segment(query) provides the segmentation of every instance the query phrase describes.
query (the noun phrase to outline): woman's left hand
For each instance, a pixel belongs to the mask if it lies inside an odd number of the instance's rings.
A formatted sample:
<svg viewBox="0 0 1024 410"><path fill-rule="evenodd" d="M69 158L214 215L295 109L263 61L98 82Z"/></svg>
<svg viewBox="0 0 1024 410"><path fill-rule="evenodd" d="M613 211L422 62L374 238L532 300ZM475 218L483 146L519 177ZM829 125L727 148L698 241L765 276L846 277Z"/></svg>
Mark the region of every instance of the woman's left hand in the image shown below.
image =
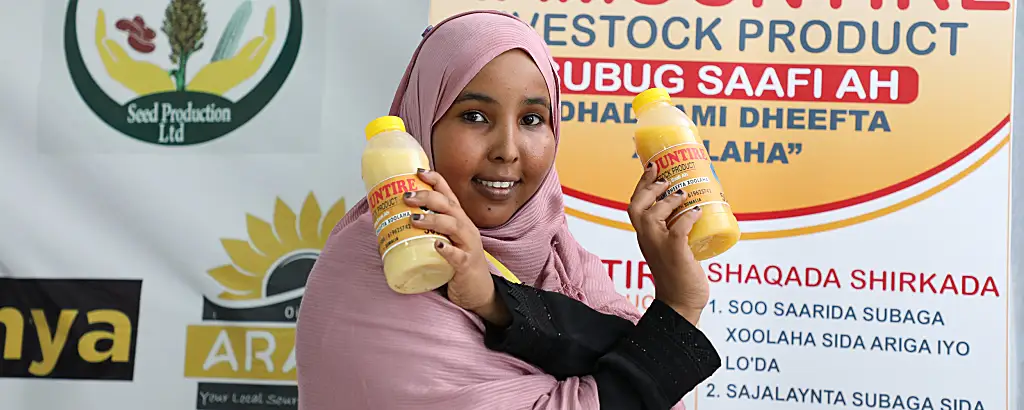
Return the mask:
<svg viewBox="0 0 1024 410"><path fill-rule="evenodd" d="M684 203L687 196L685 190L680 190L658 201L657 197L668 190L670 183L658 178L654 168L649 165L636 187L628 209L628 214L637 234L639 247L651 270L655 285L657 298L671 307L692 324L696 324L709 299L710 289L707 277L701 265L695 258L688 244L688 236L693 225L700 217L701 211L695 208L679 216L670 228L666 222L674 210Z"/></svg>
<svg viewBox="0 0 1024 410"><path fill-rule="evenodd" d="M484 253L479 230L461 207L459 201L442 176L436 172L422 169L419 174L421 180L433 187L434 191L419 191L407 193L404 201L411 206L424 207L435 213L413 215L412 225L418 228L434 231L448 237L453 245L447 245L442 241L437 241L435 248L453 267L455 271L454 277L447 285L447 296L450 301L464 309L475 313L493 324L502 325L510 321L509 313L496 294L488 263Z"/></svg>

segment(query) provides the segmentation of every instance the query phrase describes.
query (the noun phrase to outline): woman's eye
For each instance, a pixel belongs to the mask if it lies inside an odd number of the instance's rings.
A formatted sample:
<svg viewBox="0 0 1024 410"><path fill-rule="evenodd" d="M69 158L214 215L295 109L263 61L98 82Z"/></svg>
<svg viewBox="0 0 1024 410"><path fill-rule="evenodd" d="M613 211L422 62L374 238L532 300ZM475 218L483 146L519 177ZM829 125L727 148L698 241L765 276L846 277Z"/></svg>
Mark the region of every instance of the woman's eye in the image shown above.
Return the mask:
<svg viewBox="0 0 1024 410"><path fill-rule="evenodd" d="M486 120L482 114L478 112L468 112L463 114L463 119L468 122L485 122Z"/></svg>
<svg viewBox="0 0 1024 410"><path fill-rule="evenodd" d="M538 115L534 114L530 114L522 119L524 125L531 126L535 126L540 125L545 121Z"/></svg>

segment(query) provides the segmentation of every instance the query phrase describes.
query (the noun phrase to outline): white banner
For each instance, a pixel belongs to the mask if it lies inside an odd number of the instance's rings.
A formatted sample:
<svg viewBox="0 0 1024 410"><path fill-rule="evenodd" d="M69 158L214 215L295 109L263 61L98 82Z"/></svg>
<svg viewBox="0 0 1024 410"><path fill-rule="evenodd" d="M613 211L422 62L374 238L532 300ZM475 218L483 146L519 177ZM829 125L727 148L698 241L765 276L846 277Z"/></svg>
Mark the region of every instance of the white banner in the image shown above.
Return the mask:
<svg viewBox="0 0 1024 410"><path fill-rule="evenodd" d="M865 95L889 100L853 101L859 90L821 102L811 87L771 100L693 91L704 77L683 78L694 86L677 90L676 101L694 115L700 109L706 143L747 235L735 248L706 264L714 295L701 325L721 352L725 367L685 400L690 409L1021 409L1024 363L1024 283L1021 271L1024 201L1019 187L1024 151L1010 133L1012 1L1001 11L994 0L939 2L864 2L802 2L702 0L516 1L410 0L368 1L231 0L219 1L43 0L6 8L0 19L4 61L0 69L0 410L141 409L161 410L295 409L294 324L306 277L331 228L364 193L358 167L365 123L387 112L398 81L426 25L461 9L484 7L516 11L545 37L566 73L587 63L622 66L636 61L719 67L723 93L737 67L745 67L753 90L766 69L821 69L824 77L863 74ZM642 310L653 298L653 283L617 203L636 165L629 146L628 94L582 87L578 74L562 108L566 139L557 167L564 178L570 226L583 245L602 258L620 291ZM861 52L813 51L825 30L843 28L848 42L859 27L867 29ZM876 52L870 34L873 22L917 36L891 55ZM583 161L589 151L583 136L608 139L605 148L626 144L596 177ZM880 86L871 66L903 75L899 96ZM859 163L846 157L878 153L872 168L842 171ZM788 109L776 120L765 120L766 108ZM698 17L705 44L695 51ZM869 200L841 202L868 192Z"/></svg>

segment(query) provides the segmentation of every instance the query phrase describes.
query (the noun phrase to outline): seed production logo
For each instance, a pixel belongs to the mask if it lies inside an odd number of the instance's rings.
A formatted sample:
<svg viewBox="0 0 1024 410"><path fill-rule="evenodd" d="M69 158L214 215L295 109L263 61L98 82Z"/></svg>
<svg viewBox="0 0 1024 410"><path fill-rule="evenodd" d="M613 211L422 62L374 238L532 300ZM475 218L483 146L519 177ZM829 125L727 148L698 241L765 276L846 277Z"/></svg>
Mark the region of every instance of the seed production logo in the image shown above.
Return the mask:
<svg viewBox="0 0 1024 410"><path fill-rule="evenodd" d="M64 38L65 55L71 79L84 102L104 123L131 138L152 144L185 146L208 142L228 134L252 119L268 104L285 82L296 60L302 36L302 14L299 0L274 0L270 1L234 0L207 2L200 0L160 0L153 2L84 2L70 0L66 16Z"/></svg>
<svg viewBox="0 0 1024 410"><path fill-rule="evenodd" d="M249 239L221 239L222 245L231 263L210 269L207 274L218 283L222 290L218 295L204 297L202 323L189 326L187 331L185 373L186 378L198 379L197 410L237 408L260 408L297 409L297 396L295 360L295 324L308 276L332 229L345 215L345 199L338 200L325 214L311 192L306 198L298 215L278 197L271 223L249 214L246 219Z"/></svg>

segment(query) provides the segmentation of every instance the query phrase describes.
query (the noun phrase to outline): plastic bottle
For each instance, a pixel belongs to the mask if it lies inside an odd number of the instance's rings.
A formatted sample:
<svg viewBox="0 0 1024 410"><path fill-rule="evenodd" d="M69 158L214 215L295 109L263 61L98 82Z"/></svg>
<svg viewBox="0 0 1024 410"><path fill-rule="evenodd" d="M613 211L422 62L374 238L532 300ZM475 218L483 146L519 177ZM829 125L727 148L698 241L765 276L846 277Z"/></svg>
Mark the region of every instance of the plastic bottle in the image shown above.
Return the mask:
<svg viewBox="0 0 1024 410"><path fill-rule="evenodd" d="M703 211L700 219L694 224L688 238L690 248L697 260L705 260L724 253L738 242L741 234L737 220L732 212L713 166L695 125L685 113L673 105L667 91L660 88L652 88L639 94L634 98L632 107L637 117L637 126L634 137L637 153L643 165L654 161L658 175L668 181L670 188L658 200L682 188L689 194L684 203L673 212L667 221L670 227L685 212L699 206Z"/></svg>
<svg viewBox="0 0 1024 410"><path fill-rule="evenodd" d="M453 267L435 250L435 241L442 241L450 245L448 238L435 232L416 228L411 225L411 215L415 213L429 213L429 211L405 205L404 194L410 191L431 191L432 187L422 181L417 173L418 168L429 169L429 160L419 143L407 132L403 121L400 117L386 116L371 121L365 129L368 143L362 154L362 178L367 190L367 200L371 211L386 280L390 288L401 294L415 294L434 290L450 281L454 273Z"/></svg>

